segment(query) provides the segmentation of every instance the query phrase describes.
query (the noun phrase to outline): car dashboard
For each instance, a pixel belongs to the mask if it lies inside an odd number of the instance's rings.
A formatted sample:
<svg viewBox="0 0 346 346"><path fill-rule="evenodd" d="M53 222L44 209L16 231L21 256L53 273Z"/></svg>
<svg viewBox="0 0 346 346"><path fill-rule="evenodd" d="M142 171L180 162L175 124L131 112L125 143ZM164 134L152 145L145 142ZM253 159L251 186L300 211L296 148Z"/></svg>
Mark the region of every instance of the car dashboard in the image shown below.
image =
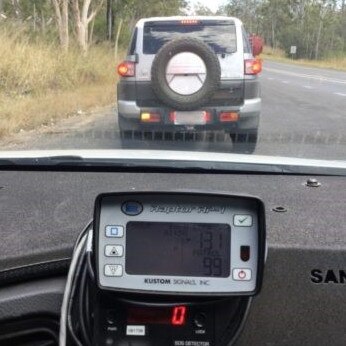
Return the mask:
<svg viewBox="0 0 346 346"><path fill-rule="evenodd" d="M1 234L0 251L0 345L57 345L58 339L60 314L67 274L76 240L87 223L94 218L95 200L100 194L122 193L135 195L129 201L138 201L138 193L160 196L169 193L193 197L201 204L204 200L199 194L206 194L219 199L223 196L250 196L263 205L262 216L265 222L265 241L258 249L263 252L263 268L252 263L252 272L261 274L261 280L244 290L252 294L242 298L251 303L237 327L236 339L231 340L237 345L332 345L344 345L346 341L345 287L346 281L346 216L345 212L346 200L345 177L340 176L291 174L251 173L243 174L231 172L208 173L168 171L154 172L149 169L134 171L124 169L107 171L57 170L41 171L37 169L24 171L14 170L2 171L0 181L1 214L0 223ZM223 232L225 222L220 215L211 217L212 221L195 214L189 219L178 219L179 223L193 220L196 228L202 222L219 225L218 232ZM104 276L98 286L113 288L114 281ZM144 261L140 267L133 264L131 271L139 274L148 263ZM109 225L119 226L119 222L102 221L102 229ZM250 212L235 212L234 215L249 215L255 212L252 205ZM108 245L106 236L99 237L103 248ZM234 216L233 223L248 222L243 218ZM101 272L106 264L107 258L102 256ZM162 228L166 219L161 217L157 220ZM152 275L161 274L159 265ZM143 223L151 221L144 217L138 221ZM132 233L136 234L136 225L132 225ZM137 252L142 239L134 247ZM231 287L228 292L240 292ZM172 273L177 274L177 268L172 268ZM196 345L215 345L201 343ZM237 260L232 257L231 263Z"/></svg>

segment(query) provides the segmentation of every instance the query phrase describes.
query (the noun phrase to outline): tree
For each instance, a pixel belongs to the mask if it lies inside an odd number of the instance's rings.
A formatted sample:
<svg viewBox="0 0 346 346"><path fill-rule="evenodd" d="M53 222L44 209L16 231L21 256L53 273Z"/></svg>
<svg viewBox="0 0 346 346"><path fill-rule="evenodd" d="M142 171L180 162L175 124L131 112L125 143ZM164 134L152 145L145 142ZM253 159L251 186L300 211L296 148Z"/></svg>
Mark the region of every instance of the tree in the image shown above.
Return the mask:
<svg viewBox="0 0 346 346"><path fill-rule="evenodd" d="M81 9L80 11L79 0L71 0L71 6L74 19L76 34L77 42L80 48L85 54L87 53L90 40L89 33L89 27L90 23L94 20L97 14L101 8L105 0L93 1L94 7L91 7L92 3L92 0L83 0L82 3Z"/></svg>
<svg viewBox="0 0 346 346"><path fill-rule="evenodd" d="M106 18L107 26L107 38L110 42L111 41L113 36L114 20L115 20L114 15L114 9L113 11L114 1L112 0L107 0Z"/></svg>
<svg viewBox="0 0 346 346"><path fill-rule="evenodd" d="M267 44L274 48L283 48L288 56L291 46L297 46L297 58L317 59L337 54L344 54L346 49L346 0L289 0L285 1L279 0L228 0L223 8L218 11L231 16L239 17L244 23L247 30L261 35Z"/></svg>
<svg viewBox="0 0 346 346"><path fill-rule="evenodd" d="M60 44L63 50L67 52L69 45L69 31L68 0L52 0L52 3L54 8L56 21L59 34L59 38Z"/></svg>
<svg viewBox="0 0 346 346"><path fill-rule="evenodd" d="M223 8L223 10L227 15L236 17L241 18L243 22L248 31L253 33L258 31L259 14L258 16L259 4L263 1L255 0L229 0Z"/></svg>
<svg viewBox="0 0 346 346"><path fill-rule="evenodd" d="M210 9L209 7L205 6L199 2L194 6L194 11L195 15L199 15L203 16L214 15L214 14Z"/></svg>

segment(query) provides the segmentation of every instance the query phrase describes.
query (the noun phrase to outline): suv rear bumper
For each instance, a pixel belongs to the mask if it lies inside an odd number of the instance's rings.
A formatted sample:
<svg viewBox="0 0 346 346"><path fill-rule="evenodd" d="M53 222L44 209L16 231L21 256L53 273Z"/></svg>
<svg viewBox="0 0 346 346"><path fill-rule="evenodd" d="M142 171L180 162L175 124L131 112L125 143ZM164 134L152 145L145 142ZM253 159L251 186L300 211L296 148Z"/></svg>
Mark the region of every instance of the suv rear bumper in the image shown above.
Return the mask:
<svg viewBox="0 0 346 346"><path fill-rule="evenodd" d="M245 99L243 105L239 107L208 107L214 115L213 120L211 123L204 125L184 126L186 125L175 125L168 122L167 115L162 113L162 108L140 108L135 101L118 100L118 113L120 130L141 130L184 131L201 131L222 130L232 132L245 132L257 129L259 124L259 118L261 111L261 98L257 98L249 99ZM154 112L156 111L162 114L162 123L144 123L140 122L140 115L142 111ZM239 120L236 122L222 122L218 121L218 114L222 111L235 111L239 112Z"/></svg>

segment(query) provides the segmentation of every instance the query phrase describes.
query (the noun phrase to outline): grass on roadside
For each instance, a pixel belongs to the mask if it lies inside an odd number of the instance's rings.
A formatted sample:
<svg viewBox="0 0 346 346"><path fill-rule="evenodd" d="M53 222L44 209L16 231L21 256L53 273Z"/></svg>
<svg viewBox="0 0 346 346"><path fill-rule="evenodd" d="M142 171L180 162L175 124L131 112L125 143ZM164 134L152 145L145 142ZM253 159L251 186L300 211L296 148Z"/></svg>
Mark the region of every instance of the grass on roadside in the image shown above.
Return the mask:
<svg viewBox="0 0 346 346"><path fill-rule="evenodd" d="M346 57L338 57L321 60L317 60L297 59L297 60L286 57L284 51L278 48L274 50L270 47L266 46L261 56L264 60L271 60L305 66L310 67L325 68L337 70L346 71Z"/></svg>
<svg viewBox="0 0 346 346"><path fill-rule="evenodd" d="M85 115L85 111L101 106L106 106L115 102L115 91L114 84L98 84L87 86L84 85L75 90L68 90L45 94L20 98L14 100L10 98L0 98L0 138L5 137L13 133L19 132L21 129L27 130L34 129L42 125L49 125L59 120L78 113L81 109Z"/></svg>
<svg viewBox="0 0 346 346"><path fill-rule="evenodd" d="M92 46L88 55L84 56L76 49L72 47L68 53L61 52L59 45L40 42L31 42L29 38L19 30L10 30L5 27L0 27L0 40L1 44L0 55L0 138L16 132L22 129L31 129L75 113L79 110L87 111L88 109L113 103L115 99L116 65L112 48L108 46Z"/></svg>

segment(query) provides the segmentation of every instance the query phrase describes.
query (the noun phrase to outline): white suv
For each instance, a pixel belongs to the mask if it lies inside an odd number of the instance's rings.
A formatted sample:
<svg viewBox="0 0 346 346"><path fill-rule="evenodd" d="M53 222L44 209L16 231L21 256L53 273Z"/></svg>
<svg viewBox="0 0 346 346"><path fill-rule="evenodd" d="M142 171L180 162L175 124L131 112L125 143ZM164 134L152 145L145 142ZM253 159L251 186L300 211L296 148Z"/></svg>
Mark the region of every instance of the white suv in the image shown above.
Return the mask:
<svg viewBox="0 0 346 346"><path fill-rule="evenodd" d="M225 132L231 136L233 143L233 151L253 152L256 146L261 108L260 87L257 74L261 71L261 61L254 58L247 34L240 19L231 17L170 17L148 18L139 20L134 31L126 60L117 67L121 78L117 87L118 120L122 138L142 137L146 133L161 133L163 138L174 139L177 134L185 133L216 132Z"/></svg>

